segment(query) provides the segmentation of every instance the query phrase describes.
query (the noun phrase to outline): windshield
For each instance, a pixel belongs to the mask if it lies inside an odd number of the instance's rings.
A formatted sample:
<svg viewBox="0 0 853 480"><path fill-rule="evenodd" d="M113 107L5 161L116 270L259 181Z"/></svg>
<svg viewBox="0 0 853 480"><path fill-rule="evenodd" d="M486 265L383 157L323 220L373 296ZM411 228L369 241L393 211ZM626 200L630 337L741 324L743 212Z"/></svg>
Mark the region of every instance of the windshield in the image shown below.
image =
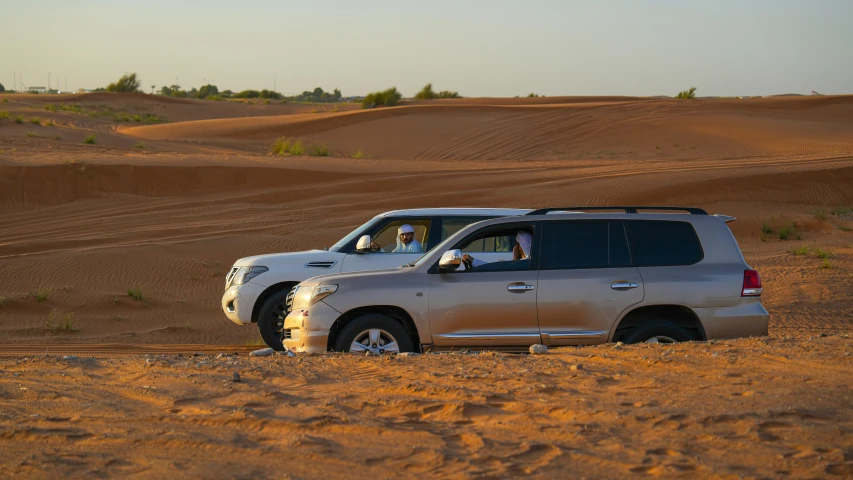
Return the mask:
<svg viewBox="0 0 853 480"><path fill-rule="evenodd" d="M410 265L413 266L418 266L422 264L426 261L426 258L430 256L430 254L436 250L443 251L447 248L448 242L452 236L446 239L439 244Z"/></svg>
<svg viewBox="0 0 853 480"><path fill-rule="evenodd" d="M351 232L329 248L329 251L336 252L342 248L348 243L357 237L362 235L364 231L368 229L372 225L382 217L378 216L373 218Z"/></svg>

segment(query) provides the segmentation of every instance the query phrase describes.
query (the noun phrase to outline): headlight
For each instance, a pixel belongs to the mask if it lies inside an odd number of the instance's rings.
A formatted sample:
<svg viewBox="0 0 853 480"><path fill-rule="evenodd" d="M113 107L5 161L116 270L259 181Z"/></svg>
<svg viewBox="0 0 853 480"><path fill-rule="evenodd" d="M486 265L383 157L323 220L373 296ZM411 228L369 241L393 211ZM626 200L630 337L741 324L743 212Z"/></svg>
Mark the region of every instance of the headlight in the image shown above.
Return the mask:
<svg viewBox="0 0 853 480"><path fill-rule="evenodd" d="M265 272L269 270L266 266L254 266L252 267L240 267L234 276L232 280L232 285L241 285L249 281Z"/></svg>
<svg viewBox="0 0 853 480"><path fill-rule="evenodd" d="M308 286L298 286L293 299L292 310L304 309L313 304L330 295L336 291L339 285L310 285Z"/></svg>

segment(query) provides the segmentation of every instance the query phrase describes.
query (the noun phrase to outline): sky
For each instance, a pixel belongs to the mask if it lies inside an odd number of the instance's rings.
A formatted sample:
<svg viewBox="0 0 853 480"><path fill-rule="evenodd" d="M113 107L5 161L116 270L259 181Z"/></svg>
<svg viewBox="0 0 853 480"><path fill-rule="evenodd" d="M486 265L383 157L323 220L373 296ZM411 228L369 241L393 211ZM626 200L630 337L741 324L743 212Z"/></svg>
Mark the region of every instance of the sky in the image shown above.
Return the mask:
<svg viewBox="0 0 853 480"><path fill-rule="evenodd" d="M4 0L0 13L0 83L11 90L20 74L26 86L46 86L49 74L52 88L69 89L101 87L129 72L136 72L147 90L177 83L186 89L214 82L220 90L273 89L289 95L319 86L328 91L339 87L346 97L395 86L408 97L430 81L436 90L455 90L464 96L569 95L671 95L695 85L699 96L766 95L788 93L853 93L853 0L517 0L434 0L430 2L369 0L262 0L220 1L40 0L36 2Z"/></svg>

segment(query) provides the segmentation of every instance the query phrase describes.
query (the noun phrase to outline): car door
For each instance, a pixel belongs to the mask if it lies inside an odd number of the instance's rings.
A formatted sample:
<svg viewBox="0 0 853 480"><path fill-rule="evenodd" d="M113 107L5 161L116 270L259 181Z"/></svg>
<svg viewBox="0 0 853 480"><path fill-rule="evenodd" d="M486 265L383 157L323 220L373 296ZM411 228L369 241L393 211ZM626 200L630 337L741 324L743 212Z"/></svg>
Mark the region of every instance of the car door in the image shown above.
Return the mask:
<svg viewBox="0 0 853 480"><path fill-rule="evenodd" d="M395 268L418 260L429 248L431 229L433 222L432 217L414 217L410 218L395 218L383 223L370 233L372 239L384 249L380 252L360 253L352 252L347 254L342 265L341 273ZM397 245L397 229L404 224L411 225L415 230L415 238L423 247L423 253L394 253L393 251Z"/></svg>
<svg viewBox="0 0 853 480"><path fill-rule="evenodd" d="M599 221L562 221L542 222L543 245L540 254L537 303L540 332L545 345L575 345L607 342L609 330L623 311L644 299L643 280L637 268L633 266L623 221Z"/></svg>
<svg viewBox="0 0 853 480"><path fill-rule="evenodd" d="M494 261L473 269L441 272L436 268L431 270L429 297L429 317L433 344L437 347L525 347L540 341L536 309L537 284L536 253L538 246L533 223L486 227L477 231L451 248L465 250L483 239L487 245L499 242L501 238L513 237L521 228L535 234L531 255L528 259L520 261ZM469 253L475 258L483 260L495 251L490 251L483 255L477 252Z"/></svg>

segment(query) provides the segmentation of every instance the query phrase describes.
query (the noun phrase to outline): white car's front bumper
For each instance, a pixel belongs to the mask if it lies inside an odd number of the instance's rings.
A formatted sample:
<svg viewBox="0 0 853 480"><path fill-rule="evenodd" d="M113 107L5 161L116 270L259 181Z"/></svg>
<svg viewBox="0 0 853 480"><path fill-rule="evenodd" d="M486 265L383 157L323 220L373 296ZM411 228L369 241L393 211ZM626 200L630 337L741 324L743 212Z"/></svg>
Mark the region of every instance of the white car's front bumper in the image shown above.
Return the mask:
<svg viewBox="0 0 853 480"><path fill-rule="evenodd" d="M236 324L241 325L252 323L252 312L258 298L266 288L249 282L242 285L229 287L225 292L221 301L223 311L230 321Z"/></svg>

